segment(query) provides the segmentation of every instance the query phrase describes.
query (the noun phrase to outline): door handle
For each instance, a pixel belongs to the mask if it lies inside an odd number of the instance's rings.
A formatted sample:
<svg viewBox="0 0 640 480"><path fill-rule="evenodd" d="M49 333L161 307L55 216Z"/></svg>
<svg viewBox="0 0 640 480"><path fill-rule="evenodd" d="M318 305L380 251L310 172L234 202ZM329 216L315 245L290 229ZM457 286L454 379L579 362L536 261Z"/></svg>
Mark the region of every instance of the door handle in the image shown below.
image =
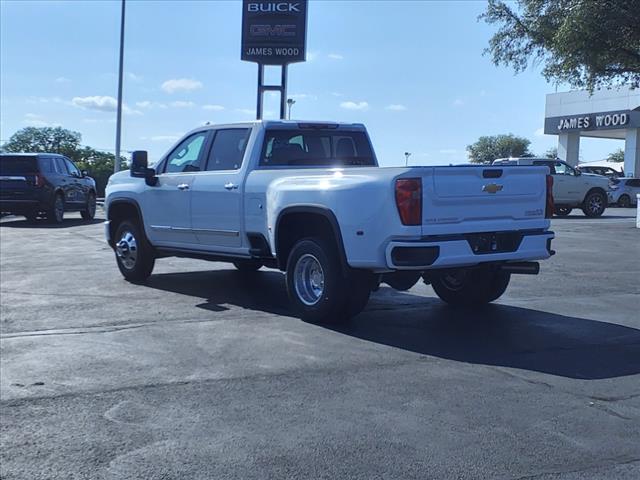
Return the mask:
<svg viewBox="0 0 640 480"><path fill-rule="evenodd" d="M182 183L177 186L178 189L182 191L187 190L189 189L189 185L185 183Z"/></svg>
<svg viewBox="0 0 640 480"><path fill-rule="evenodd" d="M224 185L224 188L228 190L233 190L238 188L238 185L230 182Z"/></svg>

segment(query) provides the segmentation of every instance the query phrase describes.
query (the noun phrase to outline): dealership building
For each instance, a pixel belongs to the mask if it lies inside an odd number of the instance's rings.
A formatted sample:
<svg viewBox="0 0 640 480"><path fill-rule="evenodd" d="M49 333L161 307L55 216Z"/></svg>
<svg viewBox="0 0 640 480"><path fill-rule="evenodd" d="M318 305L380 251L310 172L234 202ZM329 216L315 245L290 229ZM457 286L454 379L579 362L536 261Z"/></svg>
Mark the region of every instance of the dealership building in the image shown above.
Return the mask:
<svg viewBox="0 0 640 480"><path fill-rule="evenodd" d="M592 95L585 91L576 91L548 94L546 98L544 133L558 136L558 157L572 165L577 165L579 161L580 141L581 137L589 137L624 140L624 168L625 176L640 177L640 89L621 88L617 89L595 91Z"/></svg>

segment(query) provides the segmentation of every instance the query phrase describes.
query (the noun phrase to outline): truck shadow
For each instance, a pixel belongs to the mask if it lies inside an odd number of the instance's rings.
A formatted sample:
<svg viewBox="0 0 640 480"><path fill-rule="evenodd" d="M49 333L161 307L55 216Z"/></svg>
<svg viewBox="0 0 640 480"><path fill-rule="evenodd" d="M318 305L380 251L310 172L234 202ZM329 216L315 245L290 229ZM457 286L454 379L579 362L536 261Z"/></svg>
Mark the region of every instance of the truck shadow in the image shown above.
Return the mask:
<svg viewBox="0 0 640 480"><path fill-rule="evenodd" d="M34 221L29 221L21 217L4 217L0 223L0 227L5 228L34 229L61 229L82 226L92 225L104 222L104 219L95 217L93 220L83 220L78 214L77 218L64 218L63 222L59 224L48 223L47 219L38 219Z"/></svg>
<svg viewBox="0 0 640 480"><path fill-rule="evenodd" d="M496 303L479 309L468 310L449 307L436 298L396 291L383 286L378 292L374 292L367 309L346 325L322 327L352 337L413 352L461 362L523 369L576 379L604 379L640 373L640 330L616 324ZM224 304L285 316L293 316L289 308L283 274L273 271L263 271L247 274L226 270L153 275L147 283L149 287L204 299L197 307L216 312L227 310Z"/></svg>

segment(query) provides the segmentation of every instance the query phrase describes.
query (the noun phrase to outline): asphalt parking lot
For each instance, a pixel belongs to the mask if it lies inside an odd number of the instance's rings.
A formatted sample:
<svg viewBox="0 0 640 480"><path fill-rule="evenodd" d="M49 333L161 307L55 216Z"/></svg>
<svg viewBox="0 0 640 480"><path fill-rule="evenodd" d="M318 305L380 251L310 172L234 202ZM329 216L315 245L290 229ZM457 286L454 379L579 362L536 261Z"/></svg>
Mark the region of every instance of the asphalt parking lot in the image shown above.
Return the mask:
<svg viewBox="0 0 640 480"><path fill-rule="evenodd" d="M403 294L384 287L374 294L368 308L348 326L335 329L305 323L289 315L282 274L271 269L244 275L228 265L173 258L160 260L147 285L131 285L122 279L102 235L102 223L85 224L72 214L62 227L26 223L22 218L4 218L0 224L1 372L1 477L5 479L158 479L373 478L640 479L640 230L635 228L635 210L609 209L603 218L591 220L576 214L553 222L557 255L543 264L540 276L516 276L498 304L476 311L453 310L440 302L429 288L421 284Z"/></svg>

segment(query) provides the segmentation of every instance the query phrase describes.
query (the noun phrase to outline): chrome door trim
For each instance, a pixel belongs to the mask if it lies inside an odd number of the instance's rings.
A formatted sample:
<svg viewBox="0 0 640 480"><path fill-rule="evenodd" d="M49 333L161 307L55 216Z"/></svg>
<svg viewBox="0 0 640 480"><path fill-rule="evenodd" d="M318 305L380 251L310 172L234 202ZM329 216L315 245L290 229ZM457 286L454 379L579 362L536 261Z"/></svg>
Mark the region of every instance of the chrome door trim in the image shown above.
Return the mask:
<svg viewBox="0 0 640 480"><path fill-rule="evenodd" d="M192 231L197 234L199 233L212 234L221 236L238 237L240 233L238 232L240 231L225 230L207 229L193 229Z"/></svg>
<svg viewBox="0 0 640 480"><path fill-rule="evenodd" d="M224 236L238 237L240 233L239 231L222 230L206 229L194 229L183 227L177 227L161 225L150 225L150 228L154 230L165 231L177 231L184 232L203 233Z"/></svg>
<svg viewBox="0 0 640 480"><path fill-rule="evenodd" d="M16 181L20 180L22 181L26 181L26 177L22 176L0 176L0 180L12 181Z"/></svg>

